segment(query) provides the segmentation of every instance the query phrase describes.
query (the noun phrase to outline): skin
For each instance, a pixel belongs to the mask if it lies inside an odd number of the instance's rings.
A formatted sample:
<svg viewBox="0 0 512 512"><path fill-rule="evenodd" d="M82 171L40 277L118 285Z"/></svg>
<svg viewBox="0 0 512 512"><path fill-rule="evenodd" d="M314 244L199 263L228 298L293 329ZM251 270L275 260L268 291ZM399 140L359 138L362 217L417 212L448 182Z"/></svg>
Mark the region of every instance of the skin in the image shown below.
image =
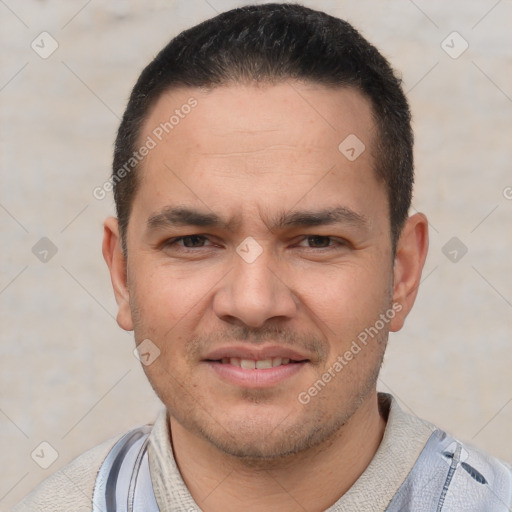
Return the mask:
<svg viewBox="0 0 512 512"><path fill-rule="evenodd" d="M143 370L169 412L174 454L183 477L194 499L204 511L258 510L264 511L325 510L344 494L368 466L381 441L386 424L377 404L376 382L389 332L399 330L414 303L428 246L427 221L423 214L415 214L406 221L393 259L386 189L374 172L374 132L370 102L357 91L292 82L269 85L227 85L208 91L189 88L171 90L157 101L143 127L141 142L192 96L198 104L148 155L140 168L141 178L127 230L127 260L123 256L116 218L105 220L103 252L110 271L118 308L118 323L124 330L134 330L136 343L148 338L160 349L160 356ZM223 380L204 359L210 350L235 344L253 348L275 345L296 349L308 360L296 373L272 386L250 388ZM306 405L298 400L350 347L359 334L374 324L395 303L402 308ZM177 226L161 222L149 229L148 221L174 205L219 215L224 221L217 227ZM314 211L336 207L356 213L335 223L312 226L275 226L280 215L298 211ZM356 134L367 148L355 161L349 161L337 148L349 134ZM250 264L235 251L247 236L255 239L263 252ZM186 235L203 235L169 244L165 242Z"/></svg>

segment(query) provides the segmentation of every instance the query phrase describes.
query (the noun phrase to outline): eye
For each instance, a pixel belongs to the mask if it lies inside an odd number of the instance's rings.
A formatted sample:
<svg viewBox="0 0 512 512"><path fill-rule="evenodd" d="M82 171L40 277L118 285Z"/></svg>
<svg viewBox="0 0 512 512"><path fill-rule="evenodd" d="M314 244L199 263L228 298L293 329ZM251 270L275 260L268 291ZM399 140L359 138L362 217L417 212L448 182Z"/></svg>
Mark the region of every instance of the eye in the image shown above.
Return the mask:
<svg viewBox="0 0 512 512"><path fill-rule="evenodd" d="M209 240L203 235L199 235L195 234L193 235L187 235L171 239L165 242L165 247L174 247L188 249L198 248L205 247L205 242ZM182 242L182 244L179 243Z"/></svg>
<svg viewBox="0 0 512 512"><path fill-rule="evenodd" d="M304 242L308 242L308 248L313 248L326 249L334 247L336 245L344 245L343 240L333 240L333 237L320 235L309 235L303 239L299 245Z"/></svg>

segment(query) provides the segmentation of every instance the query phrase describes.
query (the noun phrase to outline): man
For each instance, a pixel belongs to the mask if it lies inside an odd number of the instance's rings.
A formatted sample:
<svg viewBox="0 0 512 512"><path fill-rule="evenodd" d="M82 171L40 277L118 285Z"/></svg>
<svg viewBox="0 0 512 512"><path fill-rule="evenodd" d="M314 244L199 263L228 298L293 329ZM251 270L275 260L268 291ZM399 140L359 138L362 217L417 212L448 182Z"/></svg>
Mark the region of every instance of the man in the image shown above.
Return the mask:
<svg viewBox="0 0 512 512"><path fill-rule="evenodd" d="M346 22L296 4L267 4L228 11L179 35L167 45L142 73L132 93L117 136L112 177L118 216L105 221L103 249L118 305L117 323L125 330L133 330L145 373L166 408L154 425L135 430L91 450L52 476L14 510L259 511L507 511L512 504L512 472L504 463L462 443L424 421L402 412L391 395L377 394L376 382L390 331L399 331L414 303L428 246L427 219L420 213L408 217L413 181L412 139L409 108L398 81L386 60Z"/></svg>

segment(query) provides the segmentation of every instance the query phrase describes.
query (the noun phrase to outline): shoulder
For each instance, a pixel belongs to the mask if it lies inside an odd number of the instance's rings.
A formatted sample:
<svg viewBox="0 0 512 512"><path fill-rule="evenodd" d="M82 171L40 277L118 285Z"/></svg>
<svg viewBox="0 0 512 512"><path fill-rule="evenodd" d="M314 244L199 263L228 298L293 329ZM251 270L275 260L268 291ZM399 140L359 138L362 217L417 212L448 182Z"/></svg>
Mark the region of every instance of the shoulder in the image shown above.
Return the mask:
<svg viewBox="0 0 512 512"><path fill-rule="evenodd" d="M445 505L448 510L478 510L473 505L485 506L487 510L500 511L509 511L512 504L512 469L510 465L474 446L455 440L442 452L442 455L450 465L453 471L451 484L446 494Z"/></svg>
<svg viewBox="0 0 512 512"><path fill-rule="evenodd" d="M45 512L50 510L54 512L90 512L93 492L98 469L114 445L123 435L119 435L106 441L87 451L46 479L10 511L13 512Z"/></svg>
<svg viewBox="0 0 512 512"><path fill-rule="evenodd" d="M393 397L389 395L379 394L380 411L388 412L388 426L381 445L385 449L387 456L393 459L392 469L386 468L388 475L396 466L403 467L406 473L399 476L405 478L386 510L390 511L403 510L442 510L472 512L487 510L495 512L509 512L512 501L512 469L510 465L472 445L461 441L431 423L402 411Z"/></svg>
<svg viewBox="0 0 512 512"><path fill-rule="evenodd" d="M498 459L471 445L464 443L441 430L436 429L425 446L410 473L394 497L387 510L393 512L400 510L448 510L452 512L479 512L486 510L497 512L508 512L512 503L512 472L510 466Z"/></svg>

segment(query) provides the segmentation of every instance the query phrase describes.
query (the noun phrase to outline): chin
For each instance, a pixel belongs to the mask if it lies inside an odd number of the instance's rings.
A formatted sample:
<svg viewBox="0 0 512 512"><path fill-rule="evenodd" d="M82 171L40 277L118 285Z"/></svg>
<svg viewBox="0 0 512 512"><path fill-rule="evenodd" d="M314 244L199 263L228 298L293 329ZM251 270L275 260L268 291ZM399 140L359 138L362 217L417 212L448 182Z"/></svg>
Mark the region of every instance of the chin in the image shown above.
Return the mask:
<svg viewBox="0 0 512 512"><path fill-rule="evenodd" d="M248 466L264 465L266 467L273 463L283 463L288 458L308 451L334 437L340 430L344 423L346 418L327 418L311 414L307 417L288 414L272 414L268 411L256 419L258 413L254 411L249 415L226 418L220 423L215 425L211 424L205 428L199 428L196 432L219 451L236 459L241 463Z"/></svg>
<svg viewBox="0 0 512 512"><path fill-rule="evenodd" d="M284 431L270 434L266 432L261 433L249 432L240 429L236 436L216 436L208 435L207 440L214 446L225 454L233 457L246 464L253 464L281 460L289 456L305 451L310 448L315 443L311 443L311 436L304 437L303 433L294 438L290 436L290 432Z"/></svg>

